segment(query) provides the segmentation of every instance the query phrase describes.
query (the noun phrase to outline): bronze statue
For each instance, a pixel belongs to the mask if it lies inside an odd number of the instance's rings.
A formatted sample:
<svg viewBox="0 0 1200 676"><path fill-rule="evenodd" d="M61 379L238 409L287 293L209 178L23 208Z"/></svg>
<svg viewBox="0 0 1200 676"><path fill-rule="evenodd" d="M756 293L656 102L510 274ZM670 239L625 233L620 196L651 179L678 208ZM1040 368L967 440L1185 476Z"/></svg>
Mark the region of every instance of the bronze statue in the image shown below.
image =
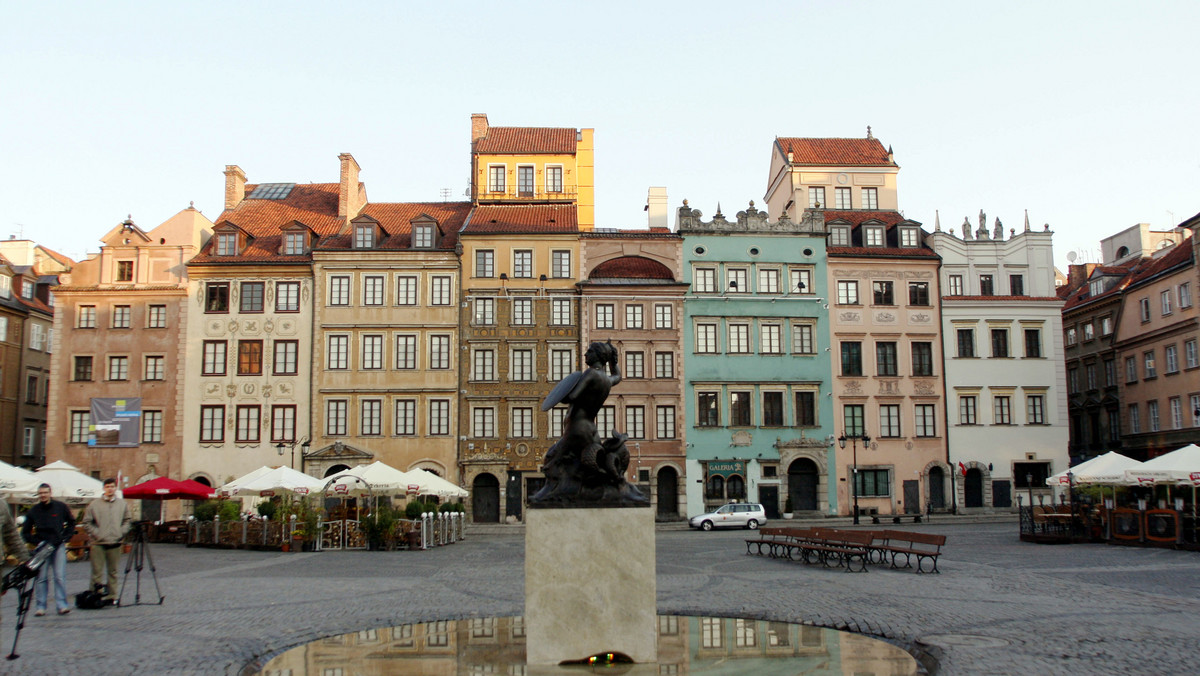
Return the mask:
<svg viewBox="0 0 1200 676"><path fill-rule="evenodd" d="M546 411L563 402L568 404L562 437L547 451L542 470L546 478L545 486L529 500L531 505L626 506L649 504L649 500L624 479L629 463L629 453L625 445L626 434L615 432L610 439L600 439L596 424L596 418L612 387L621 381L616 348L609 343L592 342L585 355L586 369L571 374L558 383L542 403L542 410ZM605 372L606 364L611 375Z"/></svg>

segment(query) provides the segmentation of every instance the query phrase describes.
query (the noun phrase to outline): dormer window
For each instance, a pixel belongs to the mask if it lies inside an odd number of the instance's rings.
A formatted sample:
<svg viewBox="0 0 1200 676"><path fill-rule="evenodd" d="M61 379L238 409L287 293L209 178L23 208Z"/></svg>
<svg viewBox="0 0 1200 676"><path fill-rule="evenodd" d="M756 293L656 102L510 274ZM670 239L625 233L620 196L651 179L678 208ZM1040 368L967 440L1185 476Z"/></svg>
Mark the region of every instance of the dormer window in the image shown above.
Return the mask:
<svg viewBox="0 0 1200 676"><path fill-rule="evenodd" d="M11 297L12 279L9 275L0 275L0 298L7 298Z"/></svg>
<svg viewBox="0 0 1200 676"><path fill-rule="evenodd" d="M375 243L375 233L374 224L359 224L355 226L354 233L354 249L369 249L374 247Z"/></svg>
<svg viewBox="0 0 1200 676"><path fill-rule="evenodd" d="M850 228L847 226L833 226L830 231L830 246L850 246Z"/></svg>
<svg viewBox="0 0 1200 676"><path fill-rule="evenodd" d="M20 293L21 297L27 299L32 299L34 294L34 285L29 279L22 278Z"/></svg>
<svg viewBox="0 0 1200 676"><path fill-rule="evenodd" d="M130 260L117 261L116 282L132 282L133 280L134 261Z"/></svg>
<svg viewBox="0 0 1200 676"><path fill-rule="evenodd" d="M429 224L414 225L413 234L413 248L432 248L434 245L434 227Z"/></svg>
<svg viewBox="0 0 1200 676"><path fill-rule="evenodd" d="M217 240L216 247L216 256L233 256L237 254L237 233L220 233L216 235Z"/></svg>
<svg viewBox="0 0 1200 676"><path fill-rule="evenodd" d="M901 248L918 248L919 244L918 229L913 227L903 227L899 229L900 243Z"/></svg>
<svg viewBox="0 0 1200 676"><path fill-rule="evenodd" d="M282 254L287 255L303 255L305 252L305 233L301 231L295 232L285 232L283 235L283 247Z"/></svg>
<svg viewBox="0 0 1200 676"><path fill-rule="evenodd" d="M870 247L883 247L885 244L885 231L883 227L875 226L870 226L865 228L864 241L864 245Z"/></svg>

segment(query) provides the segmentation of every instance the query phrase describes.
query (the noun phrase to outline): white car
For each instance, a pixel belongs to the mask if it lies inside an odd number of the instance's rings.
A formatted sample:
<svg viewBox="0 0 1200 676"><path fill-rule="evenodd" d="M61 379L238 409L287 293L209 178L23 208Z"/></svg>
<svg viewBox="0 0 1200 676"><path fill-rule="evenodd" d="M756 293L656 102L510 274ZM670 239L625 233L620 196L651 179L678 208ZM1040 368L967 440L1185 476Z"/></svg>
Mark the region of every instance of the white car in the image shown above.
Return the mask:
<svg viewBox="0 0 1200 676"><path fill-rule="evenodd" d="M717 527L736 527L754 530L767 521L765 510L761 504L753 503L731 503L721 507L714 512L689 518L689 526L707 531Z"/></svg>

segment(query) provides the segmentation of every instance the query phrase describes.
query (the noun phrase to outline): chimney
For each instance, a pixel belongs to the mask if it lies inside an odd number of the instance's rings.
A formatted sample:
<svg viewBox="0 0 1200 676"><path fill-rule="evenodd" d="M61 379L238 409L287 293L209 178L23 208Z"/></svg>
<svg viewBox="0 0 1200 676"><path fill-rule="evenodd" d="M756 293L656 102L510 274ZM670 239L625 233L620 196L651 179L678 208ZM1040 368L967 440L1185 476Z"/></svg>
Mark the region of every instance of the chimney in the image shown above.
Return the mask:
<svg viewBox="0 0 1200 676"><path fill-rule="evenodd" d="M647 205L648 228L668 228L668 212L667 189L664 187L650 187L648 190Z"/></svg>
<svg viewBox="0 0 1200 676"><path fill-rule="evenodd" d="M340 165L339 216L348 224L350 220L358 216L366 201L365 192L360 185L359 178L360 167L356 161L350 153L343 153L339 155Z"/></svg>
<svg viewBox="0 0 1200 676"><path fill-rule="evenodd" d="M246 174L236 165L227 165L224 172L225 176L225 201L224 208L227 210L235 208L244 198L245 194Z"/></svg>
<svg viewBox="0 0 1200 676"><path fill-rule="evenodd" d="M1087 284L1091 274L1098 265L1091 263L1084 264L1070 264L1068 270L1068 288L1073 291Z"/></svg>
<svg viewBox="0 0 1200 676"><path fill-rule="evenodd" d="M471 140L473 148L475 142L487 135L489 125L487 115L482 113L471 114Z"/></svg>

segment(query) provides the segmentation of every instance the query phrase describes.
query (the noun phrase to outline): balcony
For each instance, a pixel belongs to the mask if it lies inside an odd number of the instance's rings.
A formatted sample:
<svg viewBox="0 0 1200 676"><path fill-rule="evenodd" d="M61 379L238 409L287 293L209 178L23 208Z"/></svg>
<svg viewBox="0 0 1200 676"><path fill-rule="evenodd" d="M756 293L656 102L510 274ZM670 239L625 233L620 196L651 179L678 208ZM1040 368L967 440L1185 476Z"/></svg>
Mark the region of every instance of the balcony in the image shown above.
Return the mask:
<svg viewBox="0 0 1200 676"><path fill-rule="evenodd" d="M565 203L574 202L577 198L577 189L572 186L563 186L561 190L546 190L545 186L521 187L511 185L504 188L490 187L486 188L477 188L475 198L479 203L498 202L536 202Z"/></svg>

